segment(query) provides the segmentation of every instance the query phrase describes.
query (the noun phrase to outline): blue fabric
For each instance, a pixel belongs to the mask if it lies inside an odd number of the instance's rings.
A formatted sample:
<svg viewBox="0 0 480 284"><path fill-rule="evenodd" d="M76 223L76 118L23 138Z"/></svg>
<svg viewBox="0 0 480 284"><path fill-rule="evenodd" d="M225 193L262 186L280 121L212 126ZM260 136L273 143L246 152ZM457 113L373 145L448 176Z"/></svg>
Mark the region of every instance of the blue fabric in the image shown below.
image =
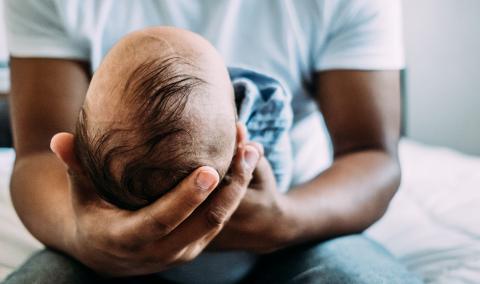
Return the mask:
<svg viewBox="0 0 480 284"><path fill-rule="evenodd" d="M269 283L308 284L326 283L333 284L370 284L374 283L403 284L419 284L424 282L406 270L396 259L377 243L362 235L351 235L316 244L310 244L291 248L268 255L263 256L257 264L253 272L245 279L240 282L244 284ZM21 267L6 279L5 284L34 283L40 284L47 283L121 283L125 284L138 283L170 283L157 274L148 276L106 280L99 277L74 259L51 250L44 250L34 255ZM209 273L221 273L218 271L206 272L195 281L183 282L179 283L198 283Z"/></svg>
<svg viewBox="0 0 480 284"><path fill-rule="evenodd" d="M340 284L373 284L377 283L400 284L419 284L424 282L411 273L402 265L386 250L379 244L362 234L357 234L340 237L316 244L308 244L279 251L261 258L255 269L243 283L248 284L264 283L315 284L319 283Z"/></svg>
<svg viewBox="0 0 480 284"><path fill-rule="evenodd" d="M288 190L292 176L293 166L291 143L289 136L289 131L292 125L293 118L293 114L291 106L291 96L281 84L276 80L270 77L251 70L240 68L229 68L230 76L233 84L239 121L245 124L247 131L248 139L259 143L263 145L265 151L265 155L271 166L277 182L277 189L283 192Z"/></svg>

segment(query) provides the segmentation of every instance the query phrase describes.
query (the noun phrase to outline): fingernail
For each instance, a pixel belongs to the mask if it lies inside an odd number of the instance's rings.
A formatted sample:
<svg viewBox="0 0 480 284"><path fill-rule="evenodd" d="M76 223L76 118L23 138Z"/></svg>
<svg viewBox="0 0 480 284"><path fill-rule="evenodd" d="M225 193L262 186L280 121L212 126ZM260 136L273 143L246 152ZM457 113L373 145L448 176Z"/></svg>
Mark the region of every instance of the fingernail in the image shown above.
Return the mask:
<svg viewBox="0 0 480 284"><path fill-rule="evenodd" d="M203 190L207 190L209 189L215 184L216 180L216 179L213 173L209 171L201 171L197 176L195 181L197 186L201 189Z"/></svg>
<svg viewBox="0 0 480 284"><path fill-rule="evenodd" d="M245 149L244 159L246 163L249 167L251 169L255 167L257 162L259 158L259 154L257 150L253 147L251 146L246 146Z"/></svg>

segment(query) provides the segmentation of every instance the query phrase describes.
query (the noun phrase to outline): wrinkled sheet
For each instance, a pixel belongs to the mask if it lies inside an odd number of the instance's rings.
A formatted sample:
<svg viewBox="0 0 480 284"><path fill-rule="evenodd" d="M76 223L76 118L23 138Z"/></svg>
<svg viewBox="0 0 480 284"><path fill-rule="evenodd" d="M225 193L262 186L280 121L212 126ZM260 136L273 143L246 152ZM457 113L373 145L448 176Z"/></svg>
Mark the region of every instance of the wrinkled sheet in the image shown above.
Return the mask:
<svg viewBox="0 0 480 284"><path fill-rule="evenodd" d="M428 283L480 283L480 158L466 155L444 148L427 146L407 140L403 140L400 146L400 156L402 167L402 184L399 191L392 202L384 217L367 231L369 235L384 245L405 264L413 272L419 275Z"/></svg>

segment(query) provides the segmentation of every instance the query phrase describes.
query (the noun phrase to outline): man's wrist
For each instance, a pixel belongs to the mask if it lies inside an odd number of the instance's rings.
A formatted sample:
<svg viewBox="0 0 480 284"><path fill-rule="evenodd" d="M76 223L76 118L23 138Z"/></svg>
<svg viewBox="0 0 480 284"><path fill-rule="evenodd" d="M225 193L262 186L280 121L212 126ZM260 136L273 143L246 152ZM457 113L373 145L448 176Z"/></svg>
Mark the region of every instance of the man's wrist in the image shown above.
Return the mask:
<svg viewBox="0 0 480 284"><path fill-rule="evenodd" d="M72 256L77 257L79 252L77 243L76 232L75 224L71 223L67 221L64 221L63 230L63 239L61 244L58 244L62 246L60 249L65 252ZM73 218L70 220L74 220Z"/></svg>
<svg viewBox="0 0 480 284"><path fill-rule="evenodd" d="M302 218L298 215L298 207L296 204L297 201L293 198L286 194L283 194L279 200L280 216L279 220L283 220L281 222L276 224L276 234L278 238L278 249L285 248L299 243L301 240L303 228L303 222Z"/></svg>

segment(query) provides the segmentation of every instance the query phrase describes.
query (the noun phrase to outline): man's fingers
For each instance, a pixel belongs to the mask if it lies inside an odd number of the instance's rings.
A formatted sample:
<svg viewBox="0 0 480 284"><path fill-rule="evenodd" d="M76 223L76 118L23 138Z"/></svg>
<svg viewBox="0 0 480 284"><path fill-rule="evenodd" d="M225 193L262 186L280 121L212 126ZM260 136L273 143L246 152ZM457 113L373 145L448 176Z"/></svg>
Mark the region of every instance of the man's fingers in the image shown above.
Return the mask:
<svg viewBox="0 0 480 284"><path fill-rule="evenodd" d="M253 147L246 145L243 149L239 149L239 151L235 157L233 163L232 182L216 191L206 205L197 211L163 240L167 241L170 239L174 249L182 250L180 249L191 245L199 245L202 249L215 237L237 208L246 192L249 183L260 156L257 150Z"/></svg>
<svg viewBox="0 0 480 284"><path fill-rule="evenodd" d="M256 184L263 184L267 182L275 182L274 174L270 164L268 160L264 157L262 157L257 164L253 174L253 183ZM255 186L251 186L251 188L256 189ZM265 186L261 186L260 188L265 188Z"/></svg>
<svg viewBox="0 0 480 284"><path fill-rule="evenodd" d="M246 216L251 215L252 210L254 210L258 203L261 199L263 194L265 194L260 191L264 191L270 188L275 188L275 181L272 169L268 161L265 157L261 157L258 162L254 171L252 180L249 184L248 189L241 202L235 212L234 220L240 220Z"/></svg>
<svg viewBox="0 0 480 284"><path fill-rule="evenodd" d="M165 250L165 243L170 243L169 248L173 251L185 251L186 247L193 248L195 252L199 252L220 230L236 209L244 195L260 156L256 148L246 144L245 147L240 147L234 158L232 169L232 180L230 184L221 188L213 194L207 203L197 210L194 210L203 203L218 184L219 180L218 174L213 168L203 167L198 169L173 190L162 197L153 204L134 213L133 223L125 227L129 228L123 235L127 235L125 240L131 242L133 247L138 244L160 240L159 244Z"/></svg>
<svg viewBox="0 0 480 284"><path fill-rule="evenodd" d="M203 248L217 235L236 209L245 193L246 189L237 186L233 187L228 186L219 189L207 204L195 212L183 223L176 228L172 233L161 240L162 246L166 243L170 243L169 248L173 251L184 251L184 248L195 248L195 253L200 253ZM186 252L193 253L190 249Z"/></svg>
<svg viewBox="0 0 480 284"><path fill-rule="evenodd" d="M194 212L182 223L170 233L156 243L152 243L144 248L149 251L156 251L164 253L168 250L167 255L172 255L175 262L182 263L190 261L201 253L209 243L221 230L238 206L247 189L237 186L233 187L229 186L220 188L213 194L210 199Z"/></svg>
<svg viewBox="0 0 480 284"><path fill-rule="evenodd" d="M248 144L243 147L239 149L239 153L235 156L234 162L232 166L232 170L231 174L232 178L232 182L244 187L248 186L252 178L253 171L254 171L260 159L260 154L256 148Z"/></svg>
<svg viewBox="0 0 480 284"><path fill-rule="evenodd" d="M134 215L134 221L127 232L133 235L130 239L140 242L150 242L161 238L167 235L192 214L197 207L202 204L219 183L219 176L215 169L206 166L201 167L196 170L176 187L157 200L156 202L133 213Z"/></svg>
<svg viewBox="0 0 480 284"><path fill-rule="evenodd" d="M246 141L246 145L254 147L258 152L261 158L262 157L264 156L264 148L262 144L257 142L252 141L248 141L247 143Z"/></svg>

